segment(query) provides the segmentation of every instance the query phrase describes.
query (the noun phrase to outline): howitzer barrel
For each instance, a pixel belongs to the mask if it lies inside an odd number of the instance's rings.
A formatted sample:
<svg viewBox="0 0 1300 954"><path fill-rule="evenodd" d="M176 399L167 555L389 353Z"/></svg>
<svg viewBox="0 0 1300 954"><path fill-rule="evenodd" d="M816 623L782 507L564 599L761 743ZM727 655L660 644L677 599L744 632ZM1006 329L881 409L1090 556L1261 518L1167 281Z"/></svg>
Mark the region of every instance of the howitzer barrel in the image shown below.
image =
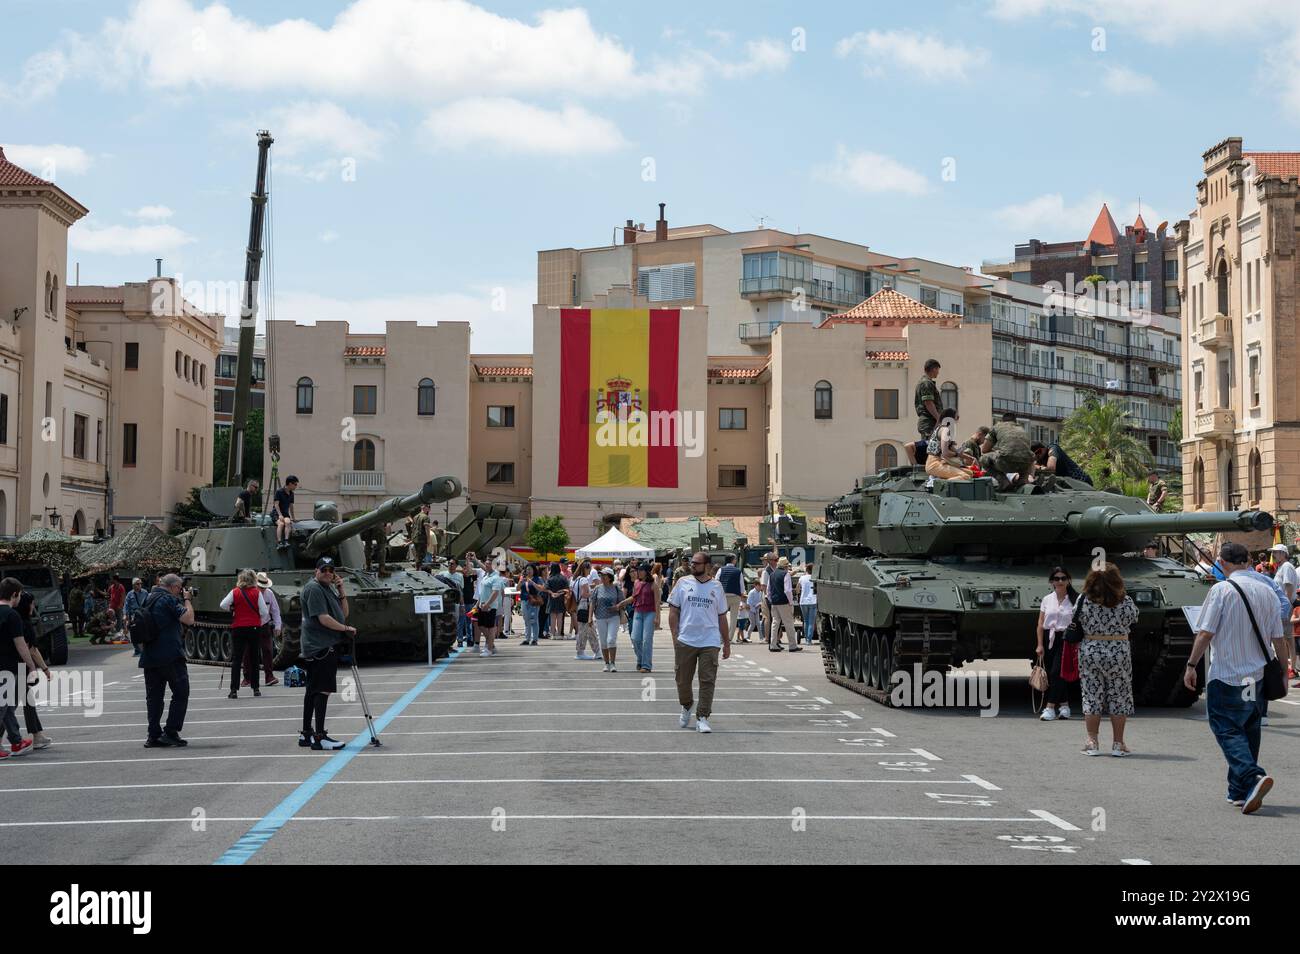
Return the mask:
<svg viewBox="0 0 1300 954"><path fill-rule="evenodd" d="M1265 531L1274 527L1271 514L1256 510L1224 512L1187 512L1164 514L1126 514L1113 507L1097 506L1067 517L1070 528L1078 537L1086 539L1130 537L1139 534L1179 534L1193 532Z"/></svg>
<svg viewBox="0 0 1300 954"><path fill-rule="evenodd" d="M403 497L394 497L373 510L347 521L322 528L314 532L303 549L308 556L316 556L350 537L358 535L375 526L415 513L422 505L449 500L460 495L462 491L462 484L456 477L444 476L428 481L419 492Z"/></svg>

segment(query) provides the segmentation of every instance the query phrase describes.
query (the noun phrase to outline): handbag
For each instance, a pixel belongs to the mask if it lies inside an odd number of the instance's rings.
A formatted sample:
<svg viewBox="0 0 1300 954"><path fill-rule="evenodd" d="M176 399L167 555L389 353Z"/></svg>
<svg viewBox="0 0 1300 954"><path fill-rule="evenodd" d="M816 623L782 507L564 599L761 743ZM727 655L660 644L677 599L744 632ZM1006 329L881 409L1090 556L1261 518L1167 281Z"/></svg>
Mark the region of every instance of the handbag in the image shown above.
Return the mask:
<svg viewBox="0 0 1300 954"><path fill-rule="evenodd" d="M1263 678L1261 682L1264 700L1271 701L1282 699L1289 693L1279 660L1275 656L1271 658L1244 592L1236 582L1230 579L1226 580L1241 596L1253 631L1265 659Z"/></svg>
<svg viewBox="0 0 1300 954"><path fill-rule="evenodd" d="M1080 608L1084 596L1081 593L1074 606L1071 623L1064 634L1065 641L1071 643L1080 643L1084 637L1081 621Z"/></svg>

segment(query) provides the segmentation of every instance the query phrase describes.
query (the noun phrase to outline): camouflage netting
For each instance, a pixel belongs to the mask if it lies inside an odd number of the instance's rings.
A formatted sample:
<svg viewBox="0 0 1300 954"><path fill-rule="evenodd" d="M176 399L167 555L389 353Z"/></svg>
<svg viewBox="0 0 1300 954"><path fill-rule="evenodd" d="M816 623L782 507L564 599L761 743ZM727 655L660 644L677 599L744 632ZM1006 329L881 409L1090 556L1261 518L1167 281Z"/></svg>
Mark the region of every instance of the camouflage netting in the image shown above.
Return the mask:
<svg viewBox="0 0 1300 954"><path fill-rule="evenodd" d="M66 534L47 528L34 528L16 540L0 543L0 561L16 563L34 563L47 566L59 573L68 572L77 576L81 571L81 565L77 557L80 541Z"/></svg>
<svg viewBox="0 0 1300 954"><path fill-rule="evenodd" d="M182 564L185 552L184 544L179 540L166 534L151 523L141 521L79 555L87 573L100 573L123 569L160 571L178 569Z"/></svg>

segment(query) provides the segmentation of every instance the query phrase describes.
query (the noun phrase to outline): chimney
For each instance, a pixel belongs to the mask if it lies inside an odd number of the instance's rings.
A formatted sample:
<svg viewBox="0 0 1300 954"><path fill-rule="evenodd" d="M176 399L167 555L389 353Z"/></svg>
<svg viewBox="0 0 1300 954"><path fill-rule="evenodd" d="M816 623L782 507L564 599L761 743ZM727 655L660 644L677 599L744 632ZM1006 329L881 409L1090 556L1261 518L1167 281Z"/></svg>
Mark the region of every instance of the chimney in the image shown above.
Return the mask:
<svg viewBox="0 0 1300 954"><path fill-rule="evenodd" d="M664 213L666 203L661 202L659 205L660 214L656 224L655 241L665 241L668 237L668 225Z"/></svg>
<svg viewBox="0 0 1300 954"><path fill-rule="evenodd" d="M156 258L156 277L161 278L162 276L162 258Z"/></svg>
<svg viewBox="0 0 1300 954"><path fill-rule="evenodd" d="M637 230L632 219L628 219L623 229L623 245L634 245L637 240Z"/></svg>

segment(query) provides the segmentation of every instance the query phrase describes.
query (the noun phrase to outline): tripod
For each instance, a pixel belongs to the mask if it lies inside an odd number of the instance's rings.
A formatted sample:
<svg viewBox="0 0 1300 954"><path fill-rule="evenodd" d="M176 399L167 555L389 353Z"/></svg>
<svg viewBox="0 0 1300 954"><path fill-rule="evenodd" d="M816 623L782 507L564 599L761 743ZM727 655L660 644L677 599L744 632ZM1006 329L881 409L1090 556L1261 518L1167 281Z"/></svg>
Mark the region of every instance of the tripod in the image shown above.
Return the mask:
<svg viewBox="0 0 1300 954"><path fill-rule="evenodd" d="M351 640L351 669L371 738L371 746L380 747L382 744L376 732L373 719L364 693L358 669L355 636Z"/></svg>

